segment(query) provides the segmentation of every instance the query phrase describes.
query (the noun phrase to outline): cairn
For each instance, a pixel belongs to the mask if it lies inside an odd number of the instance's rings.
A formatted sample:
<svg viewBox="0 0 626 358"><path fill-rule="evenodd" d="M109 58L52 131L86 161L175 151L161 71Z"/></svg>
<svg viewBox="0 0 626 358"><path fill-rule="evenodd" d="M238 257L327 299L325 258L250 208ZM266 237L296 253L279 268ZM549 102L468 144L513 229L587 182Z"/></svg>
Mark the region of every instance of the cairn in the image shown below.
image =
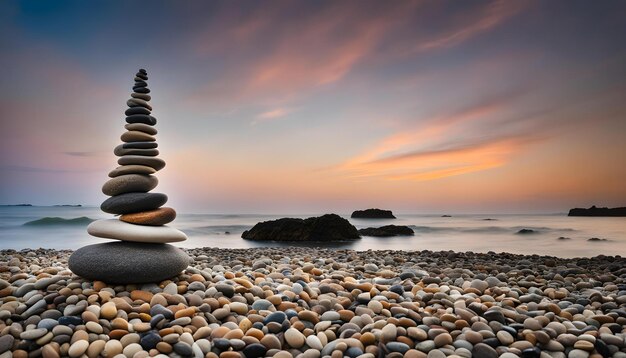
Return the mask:
<svg viewBox="0 0 626 358"><path fill-rule="evenodd" d="M157 282L175 276L187 267L190 259L183 251L169 244L186 240L187 236L181 231L166 225L175 219L176 213L174 209L162 206L168 201L167 194L149 192L158 186L158 179L153 174L165 167L165 162L158 157L159 153L155 136L157 132L155 127L157 120L151 114L152 110L150 90L147 86L148 75L144 69L140 69L136 75L132 94L127 103L125 132L120 136L123 143L114 148L114 154L119 157L118 162L119 166L109 173L110 179L102 186L102 192L110 197L101 204L101 211L119 216L115 219L99 220L93 222L86 228L89 234L96 237L119 240L111 243L89 245L81 248L71 255L69 262L70 269L79 276L90 279L113 283L136 283Z"/></svg>

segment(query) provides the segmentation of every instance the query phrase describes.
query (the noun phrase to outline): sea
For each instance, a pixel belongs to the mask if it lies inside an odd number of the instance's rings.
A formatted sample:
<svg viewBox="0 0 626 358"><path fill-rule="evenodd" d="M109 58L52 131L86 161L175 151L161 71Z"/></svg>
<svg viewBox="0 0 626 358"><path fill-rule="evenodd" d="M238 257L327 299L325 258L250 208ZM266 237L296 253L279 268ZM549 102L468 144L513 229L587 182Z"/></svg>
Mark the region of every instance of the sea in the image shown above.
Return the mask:
<svg viewBox="0 0 626 358"><path fill-rule="evenodd" d="M363 236L360 240L335 243L300 243L256 242L242 239L241 234L259 222L286 217L304 218L318 215L322 213L273 215L253 214L219 214L179 213L175 221L170 224L186 233L190 240L174 244L179 247L190 248L205 247L238 248L304 246L359 250L411 250L493 252L508 252L518 254L534 254L561 257L589 257L599 255L617 255L626 256L626 217L568 217L566 213L522 215L508 214L453 215L395 214L398 219L351 219L349 213L337 213L352 223L357 229L392 224L409 226L415 231L415 235L380 238ZM112 218L110 214L103 213L98 207L2 206L0 210L0 249L52 248L57 249L76 249L89 244L111 241L87 235L86 228L90 220ZM532 230L532 233L520 234L522 229ZM76 219L68 221L59 219Z"/></svg>

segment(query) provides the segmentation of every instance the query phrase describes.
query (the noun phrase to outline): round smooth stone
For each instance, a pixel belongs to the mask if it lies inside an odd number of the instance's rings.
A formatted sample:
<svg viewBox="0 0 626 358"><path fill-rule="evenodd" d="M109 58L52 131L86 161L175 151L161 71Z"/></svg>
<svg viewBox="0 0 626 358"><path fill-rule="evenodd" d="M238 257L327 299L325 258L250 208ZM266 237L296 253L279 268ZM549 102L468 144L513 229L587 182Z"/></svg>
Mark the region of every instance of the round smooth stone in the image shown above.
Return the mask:
<svg viewBox="0 0 626 358"><path fill-rule="evenodd" d="M154 117L150 115L142 114L136 114L128 116L125 119L127 123L141 123L150 125L154 125L157 123L157 119Z"/></svg>
<svg viewBox="0 0 626 358"><path fill-rule="evenodd" d="M167 202L167 195L160 193L127 193L115 196L109 198L102 203L100 207L102 211L113 214L125 214L153 210L159 208Z"/></svg>
<svg viewBox="0 0 626 358"><path fill-rule="evenodd" d="M117 219L107 219L105 220L98 220L91 223L87 228L87 232L91 235L96 237L126 241L149 243L164 243L185 241L187 237L183 232L172 227L166 226L153 226L137 225L124 222Z"/></svg>
<svg viewBox="0 0 626 358"><path fill-rule="evenodd" d="M143 212L128 214L120 215L119 220L133 224L144 225L152 225L154 226L163 225L173 221L176 217L176 213L174 209L167 207L161 207L161 208L154 210Z"/></svg>
<svg viewBox="0 0 626 358"><path fill-rule="evenodd" d="M141 68L138 70L138 72L143 74L146 75L147 75L147 71L145 69Z"/></svg>
<svg viewBox="0 0 626 358"><path fill-rule="evenodd" d="M157 140L152 136L146 133L138 131L128 131L124 133L120 137L123 142L140 142L144 141L153 142Z"/></svg>
<svg viewBox="0 0 626 358"><path fill-rule="evenodd" d="M147 87L145 86L147 86L147 82L143 80L135 80L135 86Z"/></svg>
<svg viewBox="0 0 626 358"><path fill-rule="evenodd" d="M140 79L138 80L142 80L147 81L148 79L148 78L147 74L146 74L140 72L136 73L135 77Z"/></svg>
<svg viewBox="0 0 626 358"><path fill-rule="evenodd" d="M113 170L107 175L112 178L117 177L122 175L135 174L145 174L147 175L156 173L156 170L152 167L140 165L127 165L123 166L120 166Z"/></svg>
<svg viewBox="0 0 626 358"><path fill-rule="evenodd" d="M486 344L482 343L478 343L473 347L472 352L472 356L488 358L497 358L498 354L495 349Z"/></svg>
<svg viewBox="0 0 626 358"><path fill-rule="evenodd" d="M125 125L125 129L129 130L130 131L139 131L144 132L151 135L156 135L158 132L156 128L151 125L142 123L129 123Z"/></svg>
<svg viewBox="0 0 626 358"><path fill-rule="evenodd" d="M152 111L152 107L147 101L140 99L136 98L132 98L128 100L127 99L127 103L128 107L135 107L140 106ZM137 92L136 90L136 93L148 93L146 92Z"/></svg>
<svg viewBox="0 0 626 358"><path fill-rule="evenodd" d="M127 116L133 115L140 114L148 115L151 114L151 111L143 107L133 107L126 109L125 114Z"/></svg>
<svg viewBox="0 0 626 358"><path fill-rule="evenodd" d="M165 244L153 244L126 242L114 242L85 246L75 251L70 257L68 262L70 270L74 273L87 279L103 281L107 283L117 283L121 284L159 282L174 277L186 268L190 262L189 256L179 249L171 245Z"/></svg>
<svg viewBox="0 0 626 358"><path fill-rule="evenodd" d="M150 93L150 90L148 88L144 87L133 87L133 90L138 93Z"/></svg>
<svg viewBox="0 0 626 358"><path fill-rule="evenodd" d="M154 142L127 142L129 143L124 143L122 144L123 148L148 149L158 148L158 143Z"/></svg>
<svg viewBox="0 0 626 358"><path fill-rule="evenodd" d="M158 171L165 167L165 161L159 158L143 156L139 155L124 155L118 159L118 164L123 165L142 165L149 166L153 168Z"/></svg>
<svg viewBox="0 0 626 358"><path fill-rule="evenodd" d="M136 93L131 93L131 97L134 98L143 99L141 100L149 101L151 100L151 96L146 94Z"/></svg>
<svg viewBox="0 0 626 358"><path fill-rule="evenodd" d="M305 343L305 337L301 332L294 328L290 328L285 332L284 337L286 341L289 345L290 346L294 348L298 348L302 347Z"/></svg>
<svg viewBox="0 0 626 358"><path fill-rule="evenodd" d="M121 175L107 181L102 187L102 191L105 195L112 196L133 192L147 192L155 188L158 184L158 178L154 176L137 174L131 174L127 175Z"/></svg>
<svg viewBox="0 0 626 358"><path fill-rule="evenodd" d="M146 156L151 156L153 157L158 155L159 153L158 149L146 149L128 148L124 148L124 144L119 144L114 150L114 154L117 156L133 155Z"/></svg>

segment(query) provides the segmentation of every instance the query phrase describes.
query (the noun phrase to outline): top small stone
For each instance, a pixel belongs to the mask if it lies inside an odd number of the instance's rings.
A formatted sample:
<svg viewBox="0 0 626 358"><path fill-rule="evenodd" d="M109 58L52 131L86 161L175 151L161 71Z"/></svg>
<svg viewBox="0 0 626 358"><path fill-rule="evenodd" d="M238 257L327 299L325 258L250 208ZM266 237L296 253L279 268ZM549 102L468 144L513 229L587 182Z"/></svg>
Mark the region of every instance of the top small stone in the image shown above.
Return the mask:
<svg viewBox="0 0 626 358"><path fill-rule="evenodd" d="M145 69L141 68L140 70L139 68L139 72L145 75L147 75L147 71Z"/></svg>

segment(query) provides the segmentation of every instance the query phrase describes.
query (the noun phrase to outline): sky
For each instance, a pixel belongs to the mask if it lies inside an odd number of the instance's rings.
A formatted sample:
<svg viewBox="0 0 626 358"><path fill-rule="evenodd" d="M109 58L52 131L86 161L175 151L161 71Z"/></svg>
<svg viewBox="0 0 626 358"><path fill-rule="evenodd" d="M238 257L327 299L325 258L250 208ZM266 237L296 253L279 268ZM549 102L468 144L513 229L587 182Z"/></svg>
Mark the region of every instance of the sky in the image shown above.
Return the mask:
<svg viewBox="0 0 626 358"><path fill-rule="evenodd" d="M144 67L148 72L161 159L167 162L155 191L169 195L169 205L181 212L224 213L276 213L347 212L372 206L412 213L490 213L563 212L572 207L626 206L626 6L624 1L213 1L10 1L0 1L0 204L30 203L40 205L65 204L99 205L106 197L100 190L117 161L112 152L124 130L124 113L136 70Z"/></svg>

